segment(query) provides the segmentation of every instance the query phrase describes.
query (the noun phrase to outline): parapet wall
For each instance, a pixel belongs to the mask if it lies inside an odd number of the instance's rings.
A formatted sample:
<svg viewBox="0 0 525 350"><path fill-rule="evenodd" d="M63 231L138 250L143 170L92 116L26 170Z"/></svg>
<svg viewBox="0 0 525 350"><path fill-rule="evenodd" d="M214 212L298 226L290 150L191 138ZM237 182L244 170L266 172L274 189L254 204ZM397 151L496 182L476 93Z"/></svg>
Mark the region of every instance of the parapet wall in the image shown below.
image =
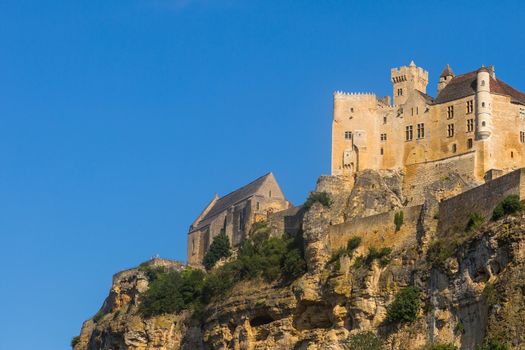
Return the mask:
<svg viewBox="0 0 525 350"><path fill-rule="evenodd" d="M464 180L470 183L476 182L472 175L475 169L475 151L447 158L440 160L427 162L410 164L405 167L405 175L403 192L410 202L417 205L424 203L424 198L425 188L435 182L443 179L452 173L457 173Z"/></svg>
<svg viewBox="0 0 525 350"><path fill-rule="evenodd" d="M422 204L417 206L407 207L402 209L404 218L403 224L398 232L395 229L394 218L396 212L392 211L361 218L357 218L345 223L328 227L329 244L330 248L334 250L345 246L350 238L357 236L361 237L363 246L388 247L399 246L408 240L415 240Z"/></svg>
<svg viewBox="0 0 525 350"><path fill-rule="evenodd" d="M294 234L300 232L302 228L302 223L305 210L304 206L300 206L298 207L294 207L281 211L270 214L267 221L272 236L279 236L285 233Z"/></svg>
<svg viewBox="0 0 525 350"><path fill-rule="evenodd" d="M444 235L464 230L472 213L479 213L489 220L496 205L509 195L518 195L522 201L525 197L525 168L522 168L492 180L480 186L476 187L454 197L445 200L439 203L439 214L438 233Z"/></svg>

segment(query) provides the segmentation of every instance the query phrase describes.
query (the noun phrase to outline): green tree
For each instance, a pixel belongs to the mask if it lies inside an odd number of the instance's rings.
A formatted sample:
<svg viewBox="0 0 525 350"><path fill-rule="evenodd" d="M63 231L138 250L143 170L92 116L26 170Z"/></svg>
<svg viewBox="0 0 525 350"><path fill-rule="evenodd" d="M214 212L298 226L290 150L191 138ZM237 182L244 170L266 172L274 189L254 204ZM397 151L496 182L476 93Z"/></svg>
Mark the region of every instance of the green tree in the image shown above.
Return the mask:
<svg viewBox="0 0 525 350"><path fill-rule="evenodd" d="M229 257L231 254L230 246L228 237L223 230L215 237L214 237L213 241L203 259L203 264L208 271L215 265L217 261L224 257Z"/></svg>
<svg viewBox="0 0 525 350"><path fill-rule="evenodd" d="M419 293L418 289L414 287L405 287L399 291L394 300L387 308L387 321L392 322L411 322L416 319L420 304Z"/></svg>

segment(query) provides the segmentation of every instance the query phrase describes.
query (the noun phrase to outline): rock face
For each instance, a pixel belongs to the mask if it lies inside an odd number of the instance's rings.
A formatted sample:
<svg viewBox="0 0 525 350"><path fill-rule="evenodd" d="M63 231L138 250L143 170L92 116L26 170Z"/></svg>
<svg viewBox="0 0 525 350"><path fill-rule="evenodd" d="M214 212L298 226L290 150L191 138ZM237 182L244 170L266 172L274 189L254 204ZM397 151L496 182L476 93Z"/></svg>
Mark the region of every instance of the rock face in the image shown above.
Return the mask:
<svg viewBox="0 0 525 350"><path fill-rule="evenodd" d="M254 280L242 282L221 299L212 301L198 319L188 311L145 319L138 312L141 295L148 287L148 280L142 269L131 269L116 275L109 295L96 317L85 322L73 350L167 350L190 349L200 350L223 349L242 350L287 349L303 350L348 349L347 342L352 336L369 330L381 339L386 350L417 350L430 343L451 343L462 349L473 349L487 339L499 339L507 342L515 349L525 349L525 215L509 216L497 222L490 222L468 232L458 232L457 236L440 237L435 231L438 218L433 217L435 202L462 185L451 177L450 183L429 188L416 239L409 245L400 245L395 241L383 242L392 249L388 260L366 259L369 247L361 246L353 253L332 260L327 239L327 227L351 217L395 209L403 206L404 198L400 190L401 174L364 173L362 178L357 179L352 191L337 192L330 189L344 184L341 179L329 177L320 180L317 188L336 195L333 206L329 209L316 202L304 216L305 257L309 272L287 285ZM407 286L415 286L420 292L420 307L415 321L407 323L386 323L387 309L400 290ZM156 261L170 268L182 268L178 265Z"/></svg>

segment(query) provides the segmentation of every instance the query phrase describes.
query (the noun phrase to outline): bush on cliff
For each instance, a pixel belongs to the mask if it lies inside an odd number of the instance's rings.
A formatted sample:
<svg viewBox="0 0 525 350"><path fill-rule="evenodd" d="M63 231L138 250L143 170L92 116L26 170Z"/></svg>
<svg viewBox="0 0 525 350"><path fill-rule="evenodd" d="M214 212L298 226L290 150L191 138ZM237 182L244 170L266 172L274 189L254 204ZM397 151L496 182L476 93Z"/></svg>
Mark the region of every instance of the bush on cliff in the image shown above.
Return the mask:
<svg viewBox="0 0 525 350"><path fill-rule="evenodd" d="M521 210L522 206L518 195L509 195L501 202L496 206L493 212L492 220L496 221L506 215L512 214Z"/></svg>
<svg viewBox="0 0 525 350"><path fill-rule="evenodd" d="M210 270L220 259L225 257L229 257L231 254L230 246L228 237L223 230L215 237L214 237L213 241L208 251L205 255L203 259L203 264L207 270Z"/></svg>
<svg viewBox="0 0 525 350"><path fill-rule="evenodd" d="M457 347L452 344L431 344L426 346L421 350L457 350Z"/></svg>
<svg viewBox="0 0 525 350"><path fill-rule="evenodd" d="M388 322L412 322L416 320L419 309L420 303L419 294L419 290L414 287L407 287L400 290L396 296L394 300L387 308L387 318L386 318Z"/></svg>
<svg viewBox="0 0 525 350"><path fill-rule="evenodd" d="M404 222L404 212L402 211L400 211L395 213L394 218L395 230L396 232L399 231Z"/></svg>
<svg viewBox="0 0 525 350"><path fill-rule="evenodd" d="M71 347L73 348L80 343L80 336L74 336L71 341Z"/></svg>
<svg viewBox="0 0 525 350"><path fill-rule="evenodd" d="M381 339L372 332L368 331L365 331L352 335L347 339L343 347L348 350L381 350L383 345Z"/></svg>
<svg viewBox="0 0 525 350"><path fill-rule="evenodd" d="M467 224L466 229L467 232L479 227L480 226L484 223L485 219L482 215L476 212L471 214L469 220Z"/></svg>
<svg viewBox="0 0 525 350"><path fill-rule="evenodd" d="M496 340L489 340L485 345L476 347L476 350L508 350L510 349L508 345L500 342Z"/></svg>
<svg viewBox="0 0 525 350"><path fill-rule="evenodd" d="M327 263L327 264L331 264L335 262L338 262L341 257L344 256L349 256L351 257L354 251L358 248L361 243L361 238L359 237L351 237L347 242L346 248L342 247L332 252L332 253L331 257Z"/></svg>
<svg viewBox="0 0 525 350"><path fill-rule="evenodd" d="M331 198L327 192L311 192L308 197L304 205L307 209L311 208L312 205L316 202L318 202L324 206L328 208L331 206L332 202Z"/></svg>

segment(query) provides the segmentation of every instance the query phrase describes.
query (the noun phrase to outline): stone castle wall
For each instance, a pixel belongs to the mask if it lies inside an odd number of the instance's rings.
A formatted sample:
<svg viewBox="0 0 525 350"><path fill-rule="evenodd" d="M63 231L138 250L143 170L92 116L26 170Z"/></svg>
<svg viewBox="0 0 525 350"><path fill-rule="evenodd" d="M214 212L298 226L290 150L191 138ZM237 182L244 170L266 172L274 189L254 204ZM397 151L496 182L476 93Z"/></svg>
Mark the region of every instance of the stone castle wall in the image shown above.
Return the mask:
<svg viewBox="0 0 525 350"><path fill-rule="evenodd" d="M475 151L463 154L446 158L441 160L418 163L407 165L405 169L405 175L403 193L412 204L422 204L424 201L425 188L437 181L445 179L449 174L454 173L460 175L462 179L469 183L477 182L473 176L475 169Z"/></svg>
<svg viewBox="0 0 525 350"><path fill-rule="evenodd" d="M454 197L445 200L439 203L439 213L438 234L445 234L464 230L472 213L477 213L482 215L489 220L496 205L509 195L519 195L521 200L525 198L525 168L512 172L490 181L480 186L476 187Z"/></svg>
<svg viewBox="0 0 525 350"><path fill-rule="evenodd" d="M382 247L388 246L392 248L392 241L397 245L402 244L408 240L415 240L418 222L421 213L422 205L407 207L402 209L404 217L404 221L399 231L396 232L396 228L394 222L395 211L383 213L361 218L357 218L342 224L329 226L328 230L329 246L332 251L345 246L350 238L357 236L362 237L362 246L369 247L369 246Z"/></svg>

